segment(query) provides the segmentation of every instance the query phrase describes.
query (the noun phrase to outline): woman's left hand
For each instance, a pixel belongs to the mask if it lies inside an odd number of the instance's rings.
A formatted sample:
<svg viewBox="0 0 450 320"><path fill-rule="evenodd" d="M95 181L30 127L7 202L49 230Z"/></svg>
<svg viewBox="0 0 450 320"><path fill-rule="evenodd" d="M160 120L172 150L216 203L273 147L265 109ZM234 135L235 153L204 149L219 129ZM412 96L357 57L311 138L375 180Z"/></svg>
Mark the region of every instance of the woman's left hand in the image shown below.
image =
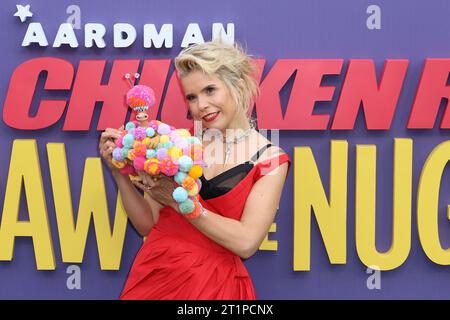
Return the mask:
<svg viewBox="0 0 450 320"><path fill-rule="evenodd" d="M173 198L172 194L175 189L175 183L172 177L168 177L164 175L160 175L157 179L142 179L142 183L136 182L132 182L139 188L150 195L153 199L165 206L168 206L178 211L178 204ZM145 172L139 172L139 174L142 178L142 174L151 177ZM151 181L151 183L147 182Z"/></svg>

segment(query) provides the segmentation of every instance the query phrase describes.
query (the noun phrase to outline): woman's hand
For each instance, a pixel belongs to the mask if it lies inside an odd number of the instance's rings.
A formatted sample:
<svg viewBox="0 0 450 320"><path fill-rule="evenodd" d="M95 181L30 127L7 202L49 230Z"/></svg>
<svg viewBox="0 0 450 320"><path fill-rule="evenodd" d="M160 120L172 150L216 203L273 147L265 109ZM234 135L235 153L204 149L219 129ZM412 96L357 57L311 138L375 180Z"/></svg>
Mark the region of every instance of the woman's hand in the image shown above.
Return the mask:
<svg viewBox="0 0 450 320"><path fill-rule="evenodd" d="M178 206L177 202L173 199L172 195L175 188L175 183L173 178L161 174L157 176L152 176L147 173L143 171L139 171L138 173L141 178L141 181L133 181L134 185L151 196L155 200L165 206L169 206L178 212Z"/></svg>
<svg viewBox="0 0 450 320"><path fill-rule="evenodd" d="M102 133L100 138L99 145L99 151L103 160L109 169L112 171L117 169L112 163L112 152L116 146L115 141L121 134L125 126L118 129L108 128Z"/></svg>

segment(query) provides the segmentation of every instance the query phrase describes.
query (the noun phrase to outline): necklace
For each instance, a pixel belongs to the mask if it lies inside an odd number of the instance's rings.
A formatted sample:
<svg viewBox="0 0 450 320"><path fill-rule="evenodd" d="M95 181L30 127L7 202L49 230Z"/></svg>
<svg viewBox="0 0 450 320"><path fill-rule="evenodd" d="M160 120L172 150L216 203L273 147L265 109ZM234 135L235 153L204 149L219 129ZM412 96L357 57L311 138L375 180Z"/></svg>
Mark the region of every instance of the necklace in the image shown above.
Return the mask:
<svg viewBox="0 0 450 320"><path fill-rule="evenodd" d="M251 122L250 127L251 128L246 129L240 136L236 137L231 141L227 141L225 140L226 147L225 154L224 167L226 164L231 154L233 145L237 144L244 139L251 133L254 128L253 124Z"/></svg>
<svg viewBox="0 0 450 320"><path fill-rule="evenodd" d="M254 119L250 119L249 123L250 127L244 131L240 136L235 137L230 141L226 141L230 139L225 138L223 142L226 146L225 151L224 167L226 165L231 154L232 150L232 146L239 143L239 142L243 140L252 133L255 128L255 121ZM209 129L205 128L202 133L202 138L204 133L204 132ZM207 165L206 163L206 167L209 167L208 163Z"/></svg>

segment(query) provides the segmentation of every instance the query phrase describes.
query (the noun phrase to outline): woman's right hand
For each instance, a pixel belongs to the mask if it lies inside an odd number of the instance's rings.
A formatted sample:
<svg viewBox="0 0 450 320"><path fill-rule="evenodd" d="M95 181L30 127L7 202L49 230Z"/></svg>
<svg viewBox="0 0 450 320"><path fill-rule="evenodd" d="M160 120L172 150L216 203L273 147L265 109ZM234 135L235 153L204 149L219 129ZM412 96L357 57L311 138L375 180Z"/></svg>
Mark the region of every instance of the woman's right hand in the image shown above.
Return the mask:
<svg viewBox="0 0 450 320"><path fill-rule="evenodd" d="M117 147L115 143L116 140L121 134L123 132L124 126L123 126L118 129L108 128L101 134L99 145L99 151L103 160L109 169L112 171L117 169L112 162L112 154L113 150Z"/></svg>

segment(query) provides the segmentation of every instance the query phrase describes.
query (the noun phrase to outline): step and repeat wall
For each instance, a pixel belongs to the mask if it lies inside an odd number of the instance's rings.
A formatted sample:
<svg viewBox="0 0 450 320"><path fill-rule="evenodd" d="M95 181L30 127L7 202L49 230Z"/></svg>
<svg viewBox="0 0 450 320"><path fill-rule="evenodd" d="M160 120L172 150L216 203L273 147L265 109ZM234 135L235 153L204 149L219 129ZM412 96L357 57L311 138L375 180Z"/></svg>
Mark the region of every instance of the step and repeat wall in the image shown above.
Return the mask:
<svg viewBox="0 0 450 320"><path fill-rule="evenodd" d="M119 127L131 118L123 97L129 87L122 75L140 72L139 82L155 89L156 104L149 112L150 117L184 129L193 125L174 71L173 58L190 44L218 39L230 43L239 42L256 61L261 94L251 110L261 132L289 153L292 163L275 220L259 251L245 263L252 277L259 299L347 299L450 298L450 249L450 182L449 100L450 42L445 40L450 4L447 0L431 1L286 1L200 1L85 1L30 0L26 3L4 0L0 5L0 102L2 107L0 169L0 299L118 299L134 257L143 241L127 220L114 180L98 155L99 134L107 127Z"/></svg>

